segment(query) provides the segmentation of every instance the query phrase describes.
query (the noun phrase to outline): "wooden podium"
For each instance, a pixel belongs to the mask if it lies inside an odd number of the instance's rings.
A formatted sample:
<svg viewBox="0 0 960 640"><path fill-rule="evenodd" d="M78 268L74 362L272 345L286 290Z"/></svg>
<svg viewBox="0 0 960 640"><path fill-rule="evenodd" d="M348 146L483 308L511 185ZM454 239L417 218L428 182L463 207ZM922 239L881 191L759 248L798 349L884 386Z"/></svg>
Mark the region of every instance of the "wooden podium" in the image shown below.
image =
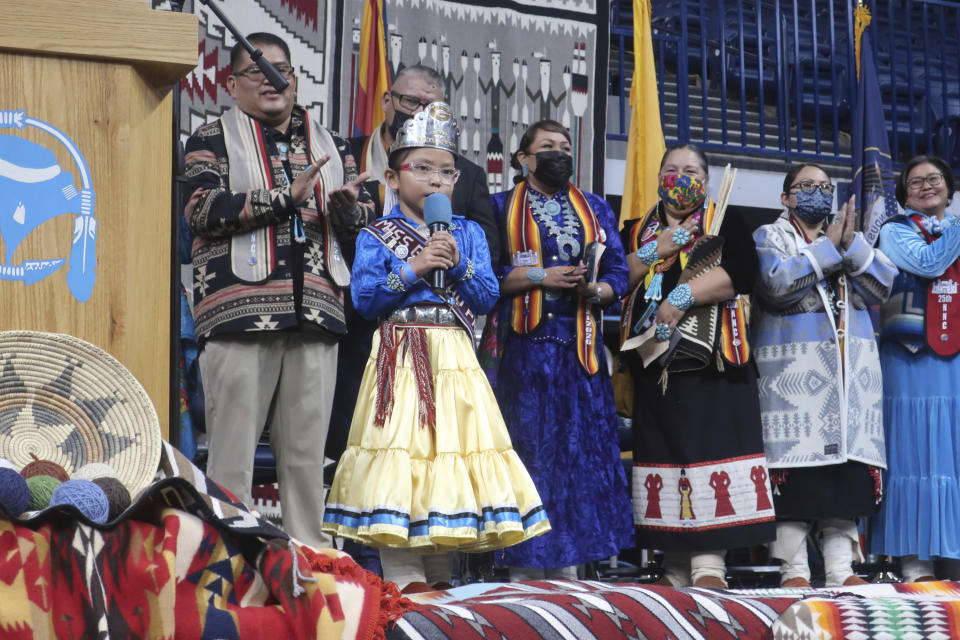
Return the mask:
<svg viewBox="0 0 960 640"><path fill-rule="evenodd" d="M122 362L145 387L157 410L165 437L169 437L172 392L171 375L172 226L171 213L173 134L173 88L197 63L198 22L195 15L153 10L145 0L30 0L5 3L0 28L0 236L0 330L23 329L67 333L98 345Z"/></svg>

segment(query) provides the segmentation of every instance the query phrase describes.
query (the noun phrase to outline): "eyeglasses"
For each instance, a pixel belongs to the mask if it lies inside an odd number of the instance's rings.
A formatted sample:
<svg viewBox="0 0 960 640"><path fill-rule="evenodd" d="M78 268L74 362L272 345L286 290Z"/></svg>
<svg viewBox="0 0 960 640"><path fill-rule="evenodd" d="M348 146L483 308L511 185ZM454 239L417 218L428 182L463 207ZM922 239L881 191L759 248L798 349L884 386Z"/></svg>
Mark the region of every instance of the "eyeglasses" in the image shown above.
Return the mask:
<svg viewBox="0 0 960 640"><path fill-rule="evenodd" d="M391 90L391 95L398 100L401 107L408 111L413 112L420 108L425 108L433 101L427 102L423 102L418 98L414 96L402 94L392 91Z"/></svg>
<svg viewBox="0 0 960 640"><path fill-rule="evenodd" d="M944 176L940 173L936 173L925 176L927 177L916 177L906 181L906 185L909 190L918 190L922 188L924 183L932 187L938 187L944 182Z"/></svg>
<svg viewBox="0 0 960 640"><path fill-rule="evenodd" d="M803 181L792 185L791 189L796 189L807 193L811 193L819 189L822 193L829 194L833 194L835 190L835 186L830 183L822 183L818 184L811 181Z"/></svg>
<svg viewBox="0 0 960 640"><path fill-rule="evenodd" d="M460 175L460 171L454 168L438 168L428 164L418 163L406 163L399 166L399 170L405 170L411 172L416 180L423 182L429 181L435 173L439 178L441 183L450 185L455 184Z"/></svg>
<svg viewBox="0 0 960 640"><path fill-rule="evenodd" d="M246 68L233 74L239 77L246 77L252 81L257 82L261 82L264 77L262 70L254 63ZM275 64L274 66L281 75L288 78L292 78L294 74L294 68L286 64Z"/></svg>

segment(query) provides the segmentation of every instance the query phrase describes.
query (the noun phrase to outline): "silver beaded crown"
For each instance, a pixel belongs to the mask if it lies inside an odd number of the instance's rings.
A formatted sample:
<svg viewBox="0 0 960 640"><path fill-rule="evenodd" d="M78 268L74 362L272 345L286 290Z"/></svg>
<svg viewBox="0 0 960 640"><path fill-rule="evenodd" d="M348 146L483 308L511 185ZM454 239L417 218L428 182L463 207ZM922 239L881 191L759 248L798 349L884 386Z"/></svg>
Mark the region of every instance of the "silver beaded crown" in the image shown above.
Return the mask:
<svg viewBox="0 0 960 640"><path fill-rule="evenodd" d="M402 149L426 147L436 148L448 151L456 155L457 151L458 128L451 109L447 103L439 101L431 103L422 111L413 116L406 121L389 149L391 154Z"/></svg>

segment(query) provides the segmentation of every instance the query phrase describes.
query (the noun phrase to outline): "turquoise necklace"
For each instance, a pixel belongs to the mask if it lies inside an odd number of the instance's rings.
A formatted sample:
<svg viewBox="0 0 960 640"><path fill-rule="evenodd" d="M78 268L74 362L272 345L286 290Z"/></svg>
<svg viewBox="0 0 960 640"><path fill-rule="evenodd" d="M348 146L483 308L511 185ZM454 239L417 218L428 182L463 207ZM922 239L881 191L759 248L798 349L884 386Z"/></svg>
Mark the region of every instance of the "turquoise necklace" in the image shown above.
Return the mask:
<svg viewBox="0 0 960 640"><path fill-rule="evenodd" d="M532 197L528 199L531 212L538 224L546 230L548 235L556 238L559 257L563 260L567 261L581 253L581 246L577 236L580 226L579 218L570 205L566 197L562 198L562 204L555 199L549 198L535 192L531 192ZM557 222L555 217L562 212L562 225Z"/></svg>

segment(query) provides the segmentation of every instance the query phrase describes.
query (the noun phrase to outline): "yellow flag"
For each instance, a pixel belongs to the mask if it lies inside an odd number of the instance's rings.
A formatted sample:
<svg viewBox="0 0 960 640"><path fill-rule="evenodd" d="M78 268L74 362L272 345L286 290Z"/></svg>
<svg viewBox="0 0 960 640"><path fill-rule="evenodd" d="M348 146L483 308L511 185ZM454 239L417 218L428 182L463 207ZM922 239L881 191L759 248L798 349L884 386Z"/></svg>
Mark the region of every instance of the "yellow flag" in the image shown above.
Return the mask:
<svg viewBox="0 0 960 640"><path fill-rule="evenodd" d="M630 93L631 119L628 141L624 187L620 219L625 220L639 217L655 204L657 197L657 175L660 161L665 149L659 109L658 92L651 31L651 0L633 0L634 54L634 70Z"/></svg>
<svg viewBox="0 0 960 640"><path fill-rule="evenodd" d="M361 29L361 39L358 59L357 90L353 123L354 131L353 135L370 135L373 131L384 119L382 97L390 88L384 31L383 0L366 0L364 7Z"/></svg>

